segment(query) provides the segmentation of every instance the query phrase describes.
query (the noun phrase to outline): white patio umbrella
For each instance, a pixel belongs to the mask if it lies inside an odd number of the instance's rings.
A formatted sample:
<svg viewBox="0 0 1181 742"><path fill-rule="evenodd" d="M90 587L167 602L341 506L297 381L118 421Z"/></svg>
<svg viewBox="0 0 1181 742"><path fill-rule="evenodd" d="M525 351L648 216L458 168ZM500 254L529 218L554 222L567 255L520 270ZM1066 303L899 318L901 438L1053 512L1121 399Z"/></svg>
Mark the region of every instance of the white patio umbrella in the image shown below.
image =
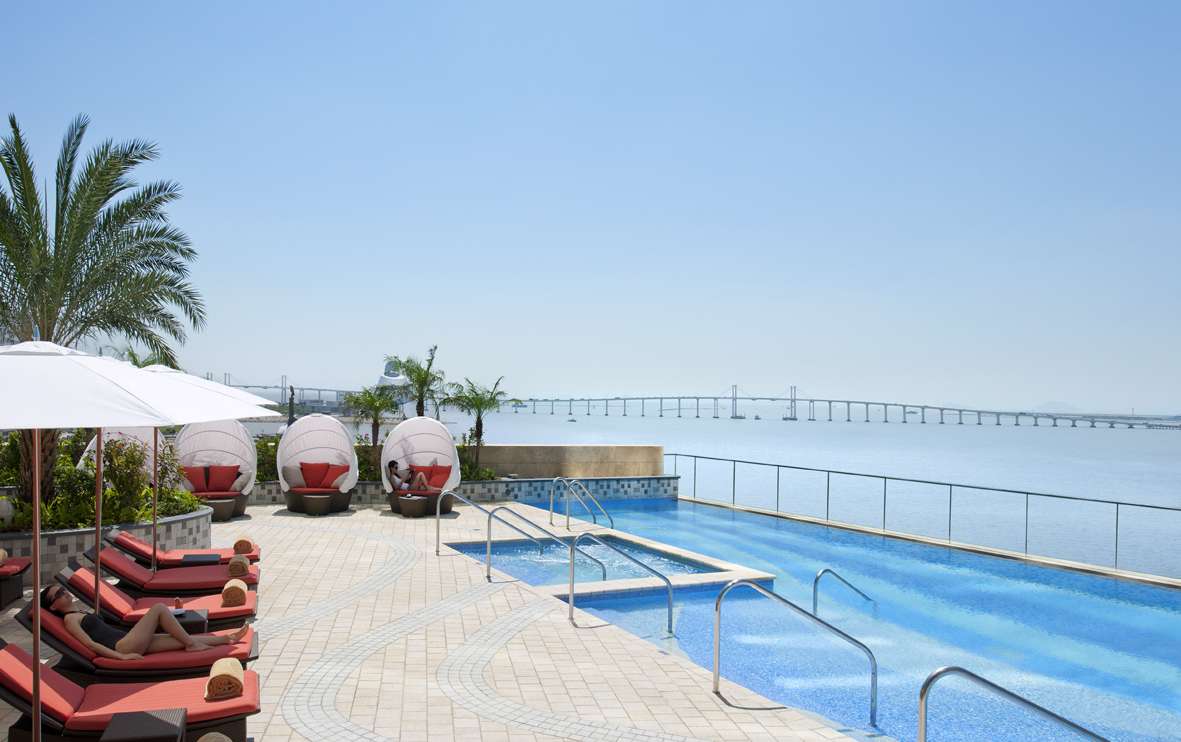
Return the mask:
<svg viewBox="0 0 1181 742"><path fill-rule="evenodd" d="M223 384L162 365L156 364L141 369L153 373L166 374L169 380L187 384L210 391L214 391L240 400L248 404L263 406L280 404L275 401L249 392L241 389Z"/></svg>
<svg viewBox="0 0 1181 742"><path fill-rule="evenodd" d="M166 380L169 375L142 371L130 364L93 356L46 342L27 342L0 348L0 429L29 429L33 431L33 541L32 546L33 616L33 740L41 740L40 687L40 524L41 430L74 427L93 427L99 429L97 438L101 442L103 426L134 427L153 427L219 420L277 416L274 412L218 392ZM101 463L96 478L96 554L101 551ZM101 450L96 450L96 460L101 462ZM153 483L153 510L155 515L155 487Z"/></svg>

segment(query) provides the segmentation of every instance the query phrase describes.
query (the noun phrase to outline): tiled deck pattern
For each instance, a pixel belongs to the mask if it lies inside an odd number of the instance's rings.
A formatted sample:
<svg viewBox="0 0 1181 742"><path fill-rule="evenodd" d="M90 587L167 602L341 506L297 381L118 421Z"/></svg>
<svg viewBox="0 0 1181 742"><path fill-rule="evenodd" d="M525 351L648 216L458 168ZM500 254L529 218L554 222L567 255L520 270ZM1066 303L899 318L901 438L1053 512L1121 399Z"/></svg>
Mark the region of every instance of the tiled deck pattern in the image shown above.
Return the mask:
<svg viewBox="0 0 1181 742"><path fill-rule="evenodd" d="M781 707L731 683L722 686L731 707L710 693L709 672L581 611L578 629L566 620L564 604L494 571L494 583L485 582L482 565L447 549L434 556L434 519L409 520L372 507L320 519L292 515L280 507L251 507L249 518L214 525L214 545L225 545L246 534L263 544L260 614L261 656L251 667L261 675L263 712L250 720L250 734L265 742L293 740L392 740L430 742L455 739L500 741L569 739L614 740L822 740L847 738L810 715ZM464 506L443 521L444 540L470 540L483 534L486 519ZM11 618L15 605L7 611L0 636L28 648L30 636ZM4 706L4 730L16 716ZM513 506L529 516L540 512L524 506Z"/></svg>

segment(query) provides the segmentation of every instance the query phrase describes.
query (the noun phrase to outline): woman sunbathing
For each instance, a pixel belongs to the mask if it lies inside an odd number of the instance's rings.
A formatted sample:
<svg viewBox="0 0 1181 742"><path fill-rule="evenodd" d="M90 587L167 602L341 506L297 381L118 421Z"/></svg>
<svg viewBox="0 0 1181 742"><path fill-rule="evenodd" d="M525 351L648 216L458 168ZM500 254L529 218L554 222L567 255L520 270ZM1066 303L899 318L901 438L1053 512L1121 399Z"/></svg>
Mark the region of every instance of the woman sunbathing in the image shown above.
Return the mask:
<svg viewBox="0 0 1181 742"><path fill-rule="evenodd" d="M429 494L437 494L443 491L439 488L430 486L424 473L420 471L407 470L407 474L403 476L399 472L396 460L391 460L388 465L390 482L397 491L408 491L425 492Z"/></svg>
<svg viewBox="0 0 1181 742"><path fill-rule="evenodd" d="M61 617L71 635L100 656L122 660L139 660L146 654L184 649L188 651L204 651L214 646L235 643L248 631L245 625L229 635L188 634L165 604L156 604L129 630L113 627L96 614L77 610L73 597L66 589L58 585L50 585L43 590L40 597L41 607Z"/></svg>

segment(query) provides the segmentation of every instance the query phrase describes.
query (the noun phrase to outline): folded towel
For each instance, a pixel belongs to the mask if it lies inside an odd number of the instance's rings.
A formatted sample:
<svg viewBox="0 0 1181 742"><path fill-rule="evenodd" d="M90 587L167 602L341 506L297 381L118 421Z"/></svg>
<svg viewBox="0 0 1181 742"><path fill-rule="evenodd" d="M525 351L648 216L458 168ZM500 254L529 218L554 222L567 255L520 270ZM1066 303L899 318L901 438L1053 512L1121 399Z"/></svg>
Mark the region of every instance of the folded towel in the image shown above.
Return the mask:
<svg viewBox="0 0 1181 742"><path fill-rule="evenodd" d="M233 546L233 550L235 554L249 554L254 548L254 543L249 539L243 538L236 541Z"/></svg>
<svg viewBox="0 0 1181 742"><path fill-rule="evenodd" d="M203 735L196 740L196 742L232 742L231 738L219 732L210 732Z"/></svg>
<svg viewBox="0 0 1181 742"><path fill-rule="evenodd" d="M205 701L214 701L237 697L242 695L244 687L244 671L240 662L232 658L223 658L214 662L211 668L205 691Z"/></svg>
<svg viewBox="0 0 1181 742"><path fill-rule="evenodd" d="M249 570L249 560L244 556L240 555L236 555L228 561L228 573L230 577L242 577L248 574Z"/></svg>
<svg viewBox="0 0 1181 742"><path fill-rule="evenodd" d="M224 586L221 594L222 598L221 603L222 607L233 607L244 606L246 602L247 585L241 580L237 579L230 579Z"/></svg>

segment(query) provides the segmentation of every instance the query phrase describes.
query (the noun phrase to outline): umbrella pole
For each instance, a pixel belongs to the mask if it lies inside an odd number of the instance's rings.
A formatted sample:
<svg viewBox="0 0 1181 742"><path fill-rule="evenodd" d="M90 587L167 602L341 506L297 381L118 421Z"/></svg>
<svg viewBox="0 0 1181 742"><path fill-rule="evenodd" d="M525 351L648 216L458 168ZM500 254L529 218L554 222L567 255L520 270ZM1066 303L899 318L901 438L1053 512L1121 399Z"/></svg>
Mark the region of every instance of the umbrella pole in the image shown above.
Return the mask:
<svg viewBox="0 0 1181 742"><path fill-rule="evenodd" d="M102 523L102 503L104 491L103 482L103 431L101 427L96 429L96 468L95 491L96 513L95 536L95 552L96 556L94 572L94 611L96 615L100 615L100 600L101 562L100 554L102 549L101 527Z"/></svg>
<svg viewBox="0 0 1181 742"><path fill-rule="evenodd" d="M157 569L157 505L159 472L158 457L158 444L159 428L153 428L153 470L152 493L152 569L154 574Z"/></svg>
<svg viewBox="0 0 1181 742"><path fill-rule="evenodd" d="M33 687L32 692L32 742L40 742L41 737L40 646L41 613L40 602L40 506L41 472L41 430L36 428L33 432L33 528L32 545L33 633L32 656L33 661L32 674Z"/></svg>

